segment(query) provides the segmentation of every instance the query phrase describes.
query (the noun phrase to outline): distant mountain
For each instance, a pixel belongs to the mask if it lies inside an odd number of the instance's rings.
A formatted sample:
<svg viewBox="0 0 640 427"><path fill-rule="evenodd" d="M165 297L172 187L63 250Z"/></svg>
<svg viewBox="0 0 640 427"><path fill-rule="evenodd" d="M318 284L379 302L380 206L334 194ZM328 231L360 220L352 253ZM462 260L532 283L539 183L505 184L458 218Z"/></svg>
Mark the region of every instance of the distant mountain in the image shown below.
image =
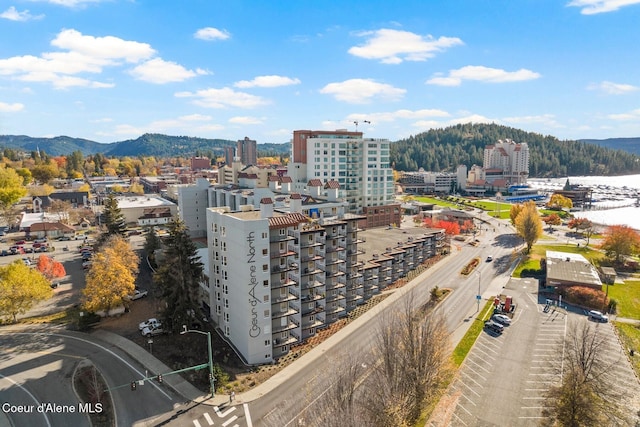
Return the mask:
<svg viewBox="0 0 640 427"><path fill-rule="evenodd" d="M51 138L34 138L26 136L6 135L0 135L0 148L8 148L17 149L27 152L41 150L52 156L67 155L79 150L85 155L100 153L105 155L118 157L127 156L135 157L140 156L168 157L175 156L189 156L197 154L208 155L221 155L227 146L236 146L236 141L220 139L211 139L181 136L171 136L159 134L145 134L136 139L110 143L100 143L84 139L62 136ZM290 150L290 143L276 144L258 144L257 148L259 152L271 155L287 154Z"/></svg>
<svg viewBox="0 0 640 427"><path fill-rule="evenodd" d="M493 124L462 124L441 129L433 129L396 142L391 145L390 159L398 171L415 171L421 168L428 171L455 171L458 165L463 164L468 167L483 164L484 148L500 140L509 139L519 143L528 143L530 155L529 175L533 177L557 177L587 175L623 175L640 173L640 157L629 152L606 148L598 145L575 141L562 141L552 136L546 136L509 127Z"/></svg>
<svg viewBox="0 0 640 427"><path fill-rule="evenodd" d="M74 138L66 136L60 136L52 138L37 138L21 135L0 135L0 147L16 149L28 152L43 150L48 154L53 156L66 155L79 150L85 155L99 153L104 153L114 147L115 143L103 144L97 142L79 138Z"/></svg>
<svg viewBox="0 0 640 427"><path fill-rule="evenodd" d="M627 151L636 155L640 155L640 138L636 137L637 138L620 138L598 139L582 139L578 142L583 142L589 144L593 144L612 149L617 149Z"/></svg>

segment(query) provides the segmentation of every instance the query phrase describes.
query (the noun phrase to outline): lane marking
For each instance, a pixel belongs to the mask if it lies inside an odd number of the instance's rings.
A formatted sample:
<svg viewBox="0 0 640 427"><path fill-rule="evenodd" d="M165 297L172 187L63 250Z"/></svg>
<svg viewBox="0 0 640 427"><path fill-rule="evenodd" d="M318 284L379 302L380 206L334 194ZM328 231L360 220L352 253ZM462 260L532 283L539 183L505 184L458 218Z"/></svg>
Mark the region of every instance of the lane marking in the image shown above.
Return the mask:
<svg viewBox="0 0 640 427"><path fill-rule="evenodd" d="M27 389L20 384L10 378L0 374L0 378L1 377L7 380L17 386L30 396L34 402L35 402L38 406L41 402L37 400L35 396ZM43 412L42 414L46 422L47 426L51 427L51 424L46 414ZM12 423L11 419L9 422Z"/></svg>
<svg viewBox="0 0 640 427"><path fill-rule="evenodd" d="M246 403L243 404L244 409L245 417L247 423L247 427L253 427L249 410L248 404Z"/></svg>

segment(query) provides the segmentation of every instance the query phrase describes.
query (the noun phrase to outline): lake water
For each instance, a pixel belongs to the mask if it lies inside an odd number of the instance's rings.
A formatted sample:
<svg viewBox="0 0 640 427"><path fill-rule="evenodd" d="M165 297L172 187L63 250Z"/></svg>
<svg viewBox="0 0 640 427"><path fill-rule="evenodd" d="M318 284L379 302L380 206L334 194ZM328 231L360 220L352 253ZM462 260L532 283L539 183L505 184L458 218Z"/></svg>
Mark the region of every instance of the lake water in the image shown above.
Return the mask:
<svg viewBox="0 0 640 427"><path fill-rule="evenodd" d="M569 183L578 184L591 187L594 191L594 198L599 201L594 204L594 210L573 212L574 216L581 218L586 218L597 224L606 225L627 225L640 231L640 207L636 207L637 195L640 190L640 175L628 175L624 176L599 176L569 177ZM545 190L564 187L567 177L551 179L530 179L529 182L533 187Z"/></svg>

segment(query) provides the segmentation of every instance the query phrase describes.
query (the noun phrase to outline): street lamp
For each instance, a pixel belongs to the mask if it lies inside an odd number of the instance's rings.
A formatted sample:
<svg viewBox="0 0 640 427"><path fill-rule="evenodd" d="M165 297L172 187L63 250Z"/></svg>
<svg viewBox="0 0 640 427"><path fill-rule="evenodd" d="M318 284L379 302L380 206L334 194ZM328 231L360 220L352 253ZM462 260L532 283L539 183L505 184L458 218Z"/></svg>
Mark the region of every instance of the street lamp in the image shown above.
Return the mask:
<svg viewBox="0 0 640 427"><path fill-rule="evenodd" d="M477 312L479 312L480 301L481 297L480 293L481 277L481 273L482 272L478 271L478 291L476 296L477 304Z"/></svg>
<svg viewBox="0 0 640 427"><path fill-rule="evenodd" d="M182 335L189 332L207 335L208 357L209 376L210 384L210 389L212 397L216 396L215 395L215 379L213 373L213 364L211 336L211 332L204 332L196 330L187 329L187 325L183 325L183 331L179 333Z"/></svg>

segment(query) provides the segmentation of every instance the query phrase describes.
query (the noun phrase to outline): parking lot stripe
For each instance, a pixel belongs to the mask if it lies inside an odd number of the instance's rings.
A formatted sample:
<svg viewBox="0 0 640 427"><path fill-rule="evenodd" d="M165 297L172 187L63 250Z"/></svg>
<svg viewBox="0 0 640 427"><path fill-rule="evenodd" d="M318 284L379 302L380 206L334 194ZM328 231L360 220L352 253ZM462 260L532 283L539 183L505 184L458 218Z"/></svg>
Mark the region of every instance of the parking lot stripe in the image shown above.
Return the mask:
<svg viewBox="0 0 640 427"><path fill-rule="evenodd" d="M469 379L473 382L477 384L480 388L484 388L479 382L474 379L469 375L465 372L462 372L462 376L463 375ZM486 378L481 377L482 379L486 381Z"/></svg>
<svg viewBox="0 0 640 427"><path fill-rule="evenodd" d="M479 368L487 372L488 373L492 372L490 371L484 367L473 360L469 359L468 361L469 363L473 363L475 365Z"/></svg>
<svg viewBox="0 0 640 427"><path fill-rule="evenodd" d="M461 381L458 382L461 384L473 393L480 397L480 394L478 393L465 383Z"/></svg>
<svg viewBox="0 0 640 427"><path fill-rule="evenodd" d="M456 419L457 417L457 420L466 426L468 425L460 418L460 417L455 414L455 413L454 411L453 415Z"/></svg>

